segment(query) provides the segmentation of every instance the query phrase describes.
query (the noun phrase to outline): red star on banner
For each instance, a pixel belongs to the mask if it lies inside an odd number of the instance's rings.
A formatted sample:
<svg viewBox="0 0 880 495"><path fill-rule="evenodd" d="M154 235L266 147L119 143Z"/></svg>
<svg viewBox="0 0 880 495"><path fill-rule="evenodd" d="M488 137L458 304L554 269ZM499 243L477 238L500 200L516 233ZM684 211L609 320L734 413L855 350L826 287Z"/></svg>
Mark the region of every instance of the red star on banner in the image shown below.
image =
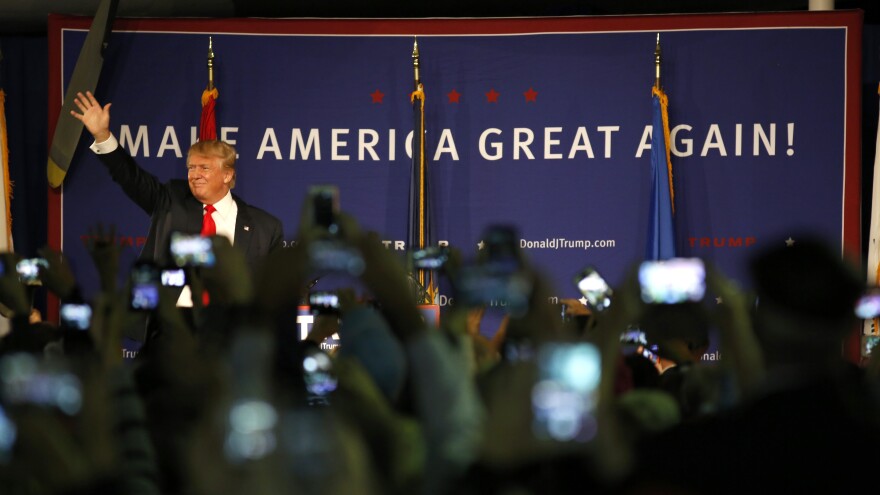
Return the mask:
<svg viewBox="0 0 880 495"><path fill-rule="evenodd" d="M379 90L377 89L372 93L370 95L372 98L372 103L377 103L381 104L385 95Z"/></svg>
<svg viewBox="0 0 880 495"><path fill-rule="evenodd" d="M536 97L537 99L538 92L534 91L532 87L530 87L528 91L524 92L524 94L526 102L536 102Z"/></svg>
<svg viewBox="0 0 880 495"><path fill-rule="evenodd" d="M487 102L490 103L497 103L498 98L500 94L494 90L494 88L487 93L486 92Z"/></svg>
<svg viewBox="0 0 880 495"><path fill-rule="evenodd" d="M452 91L447 94L449 102L450 103L459 103L459 101L461 94L454 89Z"/></svg>

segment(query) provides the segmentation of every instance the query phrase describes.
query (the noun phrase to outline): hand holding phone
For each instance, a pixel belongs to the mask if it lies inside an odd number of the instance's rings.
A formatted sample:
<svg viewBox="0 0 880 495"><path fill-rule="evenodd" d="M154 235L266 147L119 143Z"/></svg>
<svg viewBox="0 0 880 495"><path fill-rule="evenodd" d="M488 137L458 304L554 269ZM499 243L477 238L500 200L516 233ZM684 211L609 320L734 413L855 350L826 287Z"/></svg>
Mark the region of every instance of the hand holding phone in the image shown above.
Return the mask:
<svg viewBox="0 0 880 495"><path fill-rule="evenodd" d="M310 311L314 314L318 315L331 314L338 314L340 310L340 304L339 297L336 293L327 291L317 291L309 293L309 301Z"/></svg>
<svg viewBox="0 0 880 495"><path fill-rule="evenodd" d="M84 331L89 329L91 325L92 310L91 306L85 303L65 303L60 306L59 316L62 328L72 329L73 330Z"/></svg>
<svg viewBox="0 0 880 495"><path fill-rule="evenodd" d="M131 289L129 303L130 309L137 311L151 311L158 308L159 300L160 272L157 266L153 262L139 261L132 268L130 276L130 283Z"/></svg>
<svg viewBox="0 0 880 495"><path fill-rule="evenodd" d="M179 232L172 232L171 234L169 247L172 259L175 265L179 267L193 266L200 267L208 267L213 266L216 260L213 251L211 237L204 237L198 234L186 234Z"/></svg>
<svg viewBox="0 0 880 495"><path fill-rule="evenodd" d="M331 235L336 235L339 230L336 218L339 212L339 191L336 185L314 185L310 187L309 194L312 211L312 226L322 229Z"/></svg>
<svg viewBox="0 0 880 495"><path fill-rule="evenodd" d="M538 349L537 357L538 377L532 391L533 430L536 438L567 442L588 442L594 438L597 432L596 412L601 374L601 353L595 345L584 342L577 343L557 343L545 344Z"/></svg>
<svg viewBox="0 0 880 495"><path fill-rule="evenodd" d="M576 275L574 280L575 284L587 302L587 306L592 310L601 312L609 307L611 303L612 290L602 276L592 267L587 267Z"/></svg>
<svg viewBox="0 0 880 495"><path fill-rule="evenodd" d="M438 270L442 269L448 260L449 254L449 248L445 246L432 246L422 249L414 250L411 254L412 264L414 269L433 270Z"/></svg>
<svg viewBox="0 0 880 495"><path fill-rule="evenodd" d="M186 279L185 270L182 268L176 268L172 269L162 269L160 277L162 286L171 287L182 287L186 285Z"/></svg>
<svg viewBox="0 0 880 495"><path fill-rule="evenodd" d="M485 230L483 236L484 248L481 252L481 264L494 266L496 270L516 271L523 267L523 257L520 248L517 243L518 234L514 227L507 225L490 225Z"/></svg>
<svg viewBox="0 0 880 495"><path fill-rule="evenodd" d="M702 260L695 258L674 258L669 260L657 261L646 261L641 264L639 270L639 280L641 288L641 295L644 302L654 304L675 304L687 302L698 302L702 300L705 294L706 286L706 271Z"/></svg>
<svg viewBox="0 0 880 495"><path fill-rule="evenodd" d="M858 299L854 311L857 318L864 319L872 319L880 317L880 289L876 288L868 291Z"/></svg>
<svg viewBox="0 0 880 495"><path fill-rule="evenodd" d="M48 268L48 261L43 258L27 258L19 261L16 265L16 270L22 283L26 285L38 285L41 283L39 277L41 268Z"/></svg>
<svg viewBox="0 0 880 495"><path fill-rule="evenodd" d="M80 413L83 399L81 382L77 376L57 362L40 361L28 354L17 353L4 356L0 361L0 374L4 377L0 385L0 398L3 404L11 406L24 405L55 409L70 417Z"/></svg>

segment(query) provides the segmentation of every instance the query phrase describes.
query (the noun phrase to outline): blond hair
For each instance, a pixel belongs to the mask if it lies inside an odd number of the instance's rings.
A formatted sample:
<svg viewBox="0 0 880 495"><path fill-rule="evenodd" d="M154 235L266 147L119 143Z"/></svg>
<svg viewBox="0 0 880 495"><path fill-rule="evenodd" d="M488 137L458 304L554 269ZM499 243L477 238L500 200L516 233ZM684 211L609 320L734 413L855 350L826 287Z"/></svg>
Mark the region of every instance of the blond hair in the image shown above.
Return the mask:
<svg viewBox="0 0 880 495"><path fill-rule="evenodd" d="M230 189L235 188L236 173L235 169L236 153L235 148L226 142L218 140L207 140L205 141L199 141L192 145L189 150L187 156L187 162L189 162L189 158L194 155L216 158L220 159L222 168L231 170L233 174L229 185Z"/></svg>

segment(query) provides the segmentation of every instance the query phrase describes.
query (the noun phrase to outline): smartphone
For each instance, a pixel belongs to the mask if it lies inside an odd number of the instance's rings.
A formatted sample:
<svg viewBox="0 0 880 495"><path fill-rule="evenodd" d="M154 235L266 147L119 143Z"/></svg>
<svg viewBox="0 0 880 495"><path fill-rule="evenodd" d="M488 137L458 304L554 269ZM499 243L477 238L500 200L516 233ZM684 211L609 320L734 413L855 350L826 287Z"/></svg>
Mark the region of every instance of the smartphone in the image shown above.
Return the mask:
<svg viewBox="0 0 880 495"><path fill-rule="evenodd" d="M525 313L528 309L532 286L526 274L505 263L501 264L490 263L482 264L469 264L462 268L455 280L455 287L456 299L469 306L479 306L484 305L503 308L512 315L520 315Z"/></svg>
<svg viewBox="0 0 880 495"><path fill-rule="evenodd" d="M182 268L175 268L171 269L162 269L160 276L161 285L171 287L182 287L186 285L186 281L185 270Z"/></svg>
<svg viewBox="0 0 880 495"><path fill-rule="evenodd" d="M79 378L63 366L56 363L41 361L28 354L18 353L5 356L0 361L0 376L4 377L0 385L0 396L4 405L12 406L27 405L55 409L70 417L80 412L82 404L82 387Z"/></svg>
<svg viewBox="0 0 880 495"><path fill-rule="evenodd" d="M337 294L333 292L323 291L309 292L309 304L311 312L316 315L329 314L337 314L339 311L339 298Z"/></svg>
<svg viewBox="0 0 880 495"><path fill-rule="evenodd" d="M313 269L321 273L336 272L346 273L352 276L360 276L365 268L365 262L357 249L346 245L335 239L319 239L309 243L309 255L310 263Z"/></svg>
<svg viewBox="0 0 880 495"><path fill-rule="evenodd" d="M22 283L29 285L38 285L41 283L39 277L40 271L40 267L48 268L48 261L42 258L29 258L20 260L16 265L16 270Z"/></svg>
<svg viewBox="0 0 880 495"><path fill-rule="evenodd" d="M669 260L659 261L646 261L641 264L639 270L639 280L641 288L641 297L644 302L654 304L675 304L687 302L698 302L702 300L705 294L705 267L701 259L695 258L674 258Z"/></svg>
<svg viewBox="0 0 880 495"><path fill-rule="evenodd" d="M861 319L872 319L880 317L880 289L874 288L867 292L857 300L854 312L857 317Z"/></svg>
<svg viewBox="0 0 880 495"><path fill-rule="evenodd" d="M584 342L576 343L554 343L541 345L537 353L537 380L532 389L531 397L533 418L533 432L537 438L545 440L586 443L592 440L597 433L596 411L601 373L601 353L595 345Z"/></svg>
<svg viewBox="0 0 880 495"><path fill-rule="evenodd" d="M18 434L17 428L14 421L6 412L1 405L0 407L0 463L6 463L10 460L16 441Z"/></svg>
<svg viewBox="0 0 880 495"><path fill-rule="evenodd" d="M433 270L437 270L442 269L445 264L448 260L449 250L448 246L433 246L412 251L411 255L412 265L414 269Z"/></svg>
<svg viewBox="0 0 880 495"><path fill-rule="evenodd" d="M329 405L332 392L336 390L338 381L333 369L332 361L328 355L319 349L311 347L307 347L302 360L302 368L306 392L307 404L311 406L324 406Z"/></svg>
<svg viewBox="0 0 880 495"><path fill-rule="evenodd" d="M90 305L83 303L65 303L60 306L60 312L59 312L61 327L69 329L83 331L87 330L91 327L92 309Z"/></svg>
<svg viewBox="0 0 880 495"><path fill-rule="evenodd" d="M620 334L621 347L621 353L627 356L638 354L646 358L655 363L659 360L658 352L659 348L656 344L649 344L645 333L641 329L635 328L629 328Z"/></svg>
<svg viewBox="0 0 880 495"><path fill-rule="evenodd" d="M612 290L602 276L592 267L587 267L576 275L574 281L575 284L587 302L587 306L592 310L601 312L609 307L611 303Z"/></svg>
<svg viewBox="0 0 880 495"><path fill-rule="evenodd" d="M153 262L139 261L132 268L130 276L131 286L130 300L129 303L130 309L137 311L152 311L158 307L159 300L160 270Z"/></svg>
<svg viewBox="0 0 880 495"><path fill-rule="evenodd" d="M880 342L880 336L862 336L862 357L866 358L870 358L873 354L874 350Z"/></svg>
<svg viewBox="0 0 880 495"><path fill-rule="evenodd" d="M204 266L208 267L213 266L216 260L213 252L211 239L197 234L186 234L179 232L172 232L170 239L170 251L173 262L177 267L196 266Z"/></svg>
<svg viewBox="0 0 880 495"><path fill-rule="evenodd" d="M236 329L228 350L227 360L230 370L229 402L227 403L225 437L223 444L223 449L226 459L233 464L240 464L261 459L271 454L278 446L278 425L281 420L281 414L272 403L271 396L270 378L276 350L274 337L268 328L247 326Z"/></svg>
<svg viewBox="0 0 880 495"><path fill-rule="evenodd" d="M517 230L511 225L489 225L484 232L483 237L484 246L481 258L481 263L494 266L498 270L504 270L513 271L522 268L522 258L520 249L517 243Z"/></svg>
<svg viewBox="0 0 880 495"><path fill-rule="evenodd" d="M335 235L338 231L338 227L336 219L339 209L339 191L336 185L324 184L326 185L314 185L309 188L309 195L311 199L313 216L312 221L315 226L323 228L329 233Z"/></svg>

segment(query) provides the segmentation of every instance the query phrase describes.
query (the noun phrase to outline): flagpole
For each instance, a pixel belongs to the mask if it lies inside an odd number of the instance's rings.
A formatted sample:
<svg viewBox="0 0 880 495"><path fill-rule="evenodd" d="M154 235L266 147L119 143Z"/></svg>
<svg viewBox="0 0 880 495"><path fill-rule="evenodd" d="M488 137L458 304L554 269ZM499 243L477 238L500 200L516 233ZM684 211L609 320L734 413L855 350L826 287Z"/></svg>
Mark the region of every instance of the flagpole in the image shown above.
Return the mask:
<svg viewBox="0 0 880 495"><path fill-rule="evenodd" d="M414 36L414 41L413 46L412 57L414 73L414 91L418 91L420 83L420 67L418 45L417 38L418 37Z"/></svg>
<svg viewBox="0 0 880 495"><path fill-rule="evenodd" d="M210 91L214 89L214 60L215 56L213 51L212 40L212 36L209 36L209 40L207 60L208 78L208 84L207 89Z"/></svg>
<svg viewBox="0 0 880 495"><path fill-rule="evenodd" d="M657 33L655 50L654 53L655 75L655 87L659 89L661 86L661 69L662 57L660 41L660 33Z"/></svg>
<svg viewBox="0 0 880 495"><path fill-rule="evenodd" d="M414 89L411 95L411 102L413 106L413 136L409 215L409 248L411 252L420 249L426 248L429 244L430 217L427 180L427 160L425 146L425 125L424 110L425 94L420 75L420 57L417 37L414 37L412 55ZM433 304L436 294L433 278L433 273L429 270L420 269L411 271L419 286L418 291L418 299L420 303Z"/></svg>

